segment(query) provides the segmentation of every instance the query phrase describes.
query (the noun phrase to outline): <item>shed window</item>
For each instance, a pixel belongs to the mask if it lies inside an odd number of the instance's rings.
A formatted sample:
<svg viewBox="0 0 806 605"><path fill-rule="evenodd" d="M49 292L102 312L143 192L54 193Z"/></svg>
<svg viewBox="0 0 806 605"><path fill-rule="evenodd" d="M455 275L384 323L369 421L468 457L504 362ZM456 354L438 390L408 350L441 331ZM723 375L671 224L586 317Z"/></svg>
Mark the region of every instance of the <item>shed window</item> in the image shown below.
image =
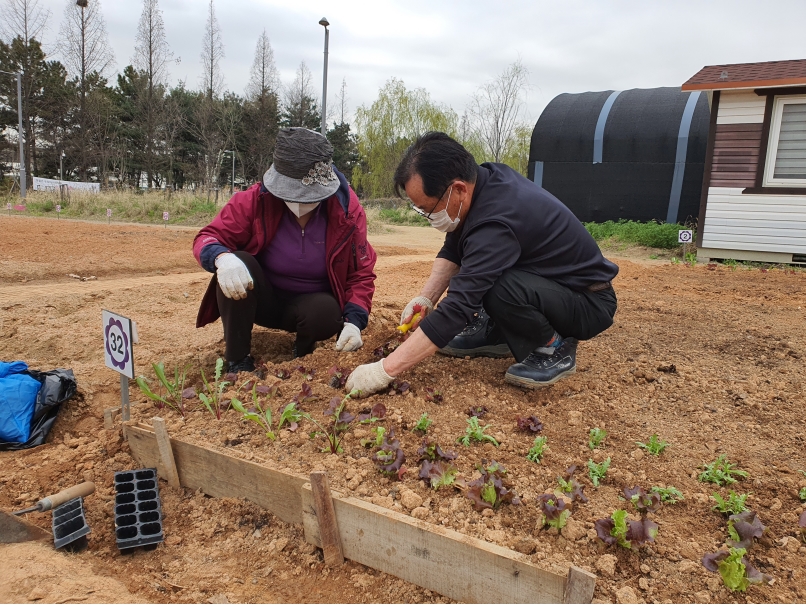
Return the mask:
<svg viewBox="0 0 806 605"><path fill-rule="evenodd" d="M765 186L802 186L806 187L806 96L799 96L776 97L773 109L765 175Z"/></svg>

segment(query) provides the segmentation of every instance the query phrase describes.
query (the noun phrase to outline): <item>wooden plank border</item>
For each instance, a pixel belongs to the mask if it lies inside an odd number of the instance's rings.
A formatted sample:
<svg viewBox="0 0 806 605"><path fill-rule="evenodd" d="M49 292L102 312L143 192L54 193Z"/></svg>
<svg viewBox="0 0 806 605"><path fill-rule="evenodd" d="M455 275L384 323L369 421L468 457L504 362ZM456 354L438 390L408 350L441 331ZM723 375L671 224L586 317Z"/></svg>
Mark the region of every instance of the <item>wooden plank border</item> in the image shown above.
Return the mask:
<svg viewBox="0 0 806 605"><path fill-rule="evenodd" d="M330 491L344 557L462 602L514 603L562 603L567 599L589 603L593 597L596 576L574 567L568 577L537 568L523 554L361 500ZM181 485L193 489L200 489L210 496L244 498L270 511L286 522L303 525L306 541L322 547L313 491L307 477L276 471L262 465L172 438L171 444ZM124 425L132 455L143 466L155 466L164 478L155 433L147 428L130 424Z"/></svg>

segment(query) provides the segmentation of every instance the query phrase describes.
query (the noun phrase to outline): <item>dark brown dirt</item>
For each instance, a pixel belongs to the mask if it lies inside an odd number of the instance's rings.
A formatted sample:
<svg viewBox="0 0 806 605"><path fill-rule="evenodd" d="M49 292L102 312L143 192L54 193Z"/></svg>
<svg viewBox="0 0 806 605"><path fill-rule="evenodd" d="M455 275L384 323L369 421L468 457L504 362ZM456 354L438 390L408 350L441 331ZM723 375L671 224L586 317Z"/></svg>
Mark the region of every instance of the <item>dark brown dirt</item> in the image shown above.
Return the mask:
<svg viewBox="0 0 806 605"><path fill-rule="evenodd" d="M281 430L273 443L230 410L220 423L195 402L184 422L175 412L161 412L175 436L298 473L326 468L336 489L406 512L421 503L415 515L530 554L536 564L561 573L574 563L598 573L596 599L611 601L625 598L627 587L646 602L793 602L806 600L806 549L797 541L798 489L806 484L803 429L806 273L647 263L615 259L622 268L616 286L621 306L613 329L579 347L578 374L546 390L531 393L502 383L509 360L430 358L402 377L412 385L410 395L376 396L351 408L382 400L391 413L383 425L394 428L407 454L409 471L399 483L379 475L358 442L364 427L346 436L343 455L321 454L322 439L309 440L307 423L295 433ZM20 453L0 453L0 506L13 510L74 482L92 478L100 487L86 502L92 531L89 551L71 558L125 584L140 599L176 602L216 600L245 601L426 601L440 598L397 579L353 564L328 573L319 553L305 544L299 528L284 524L249 502L213 499L162 485L168 540L154 551L121 558L115 548L111 514L111 472L136 466L116 431L103 431L102 409L118 404L117 375L103 367L99 322L102 307L136 319L142 343L135 348L139 374L153 361L193 363L192 382L202 366L208 375L223 346L219 324L197 331L191 326L207 279L187 276L138 288L130 282L136 275L195 270L188 250L192 234L178 233L174 251L167 242L164 265L144 257L165 235L160 228L145 229L133 240L118 238L123 256L155 263L143 272L118 269L105 275L110 287L83 294L53 286L52 294L2 305L0 360L25 359L34 368L73 367L80 383L80 395L65 405L47 446ZM327 386L327 369L334 364L351 368L372 358L372 350L390 337L401 309L427 276L438 241L428 229L412 228L376 236L381 249L375 306L362 350L339 356L328 342L300 362L317 370L311 383L318 400L304 406L317 418L337 391ZM698 482L699 467L724 453L750 476L732 488L743 494L769 530L748 554L756 566L775 577L773 586L752 586L745 595L731 593L698 562L703 554L717 549L727 536L725 519L711 510L710 494L729 490ZM448 487L434 492L417 479L416 452L422 438L409 430L424 411L434 422L428 433L459 454L456 467L469 478L483 458L503 463L524 503L480 515L459 492ZM623 506L621 487L675 485L686 499L651 516L661 525L656 544L632 552L597 541L592 522ZM535 497L556 488L556 478L568 465L611 457L612 466L602 486L595 490L583 476L590 502L576 507L564 535L540 529ZM20 234L13 247L2 244L0 296L31 263L50 264L27 230L50 231L57 221L2 219L0 229ZM289 334L258 329L253 352L274 367L292 369ZM483 420L502 447L455 444L466 425L466 408L481 404L491 410ZM524 459L533 437L515 430L516 416L539 415L550 450L539 465ZM74 255L93 254L105 225L88 225L74 228L65 243ZM672 445L656 459L635 446L655 432ZM53 244L54 268L39 274L78 273L64 260L68 251ZM277 408L300 390L301 373L282 383ZM591 453L586 443L592 426L609 431L603 447ZM134 406L134 416L146 422L157 413L151 403ZM441 388L445 400L440 406L423 399L426 387ZM49 515L28 515L36 523L49 526Z"/></svg>

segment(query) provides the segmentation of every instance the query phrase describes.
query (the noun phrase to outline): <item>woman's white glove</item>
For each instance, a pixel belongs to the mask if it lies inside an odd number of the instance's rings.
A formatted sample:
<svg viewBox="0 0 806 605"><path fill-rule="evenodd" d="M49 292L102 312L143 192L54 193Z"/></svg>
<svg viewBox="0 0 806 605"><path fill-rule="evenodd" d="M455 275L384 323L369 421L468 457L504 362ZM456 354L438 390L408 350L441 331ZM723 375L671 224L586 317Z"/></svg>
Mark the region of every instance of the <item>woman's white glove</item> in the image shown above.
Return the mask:
<svg viewBox="0 0 806 605"><path fill-rule="evenodd" d="M414 310L413 309L416 304L428 310L424 313L421 313L421 319L424 318L427 313L433 311L433 303L427 298L423 296L417 296L408 303L401 314L400 324L404 324L406 320L414 314Z"/></svg>
<svg viewBox="0 0 806 605"><path fill-rule="evenodd" d="M348 352L356 350L363 345L360 329L356 326L350 323L345 323L340 335L335 345L335 350L338 351Z"/></svg>
<svg viewBox="0 0 806 605"><path fill-rule="evenodd" d="M376 362L359 366L355 368L348 378L346 384L346 390L349 392L356 390L360 391L359 396L366 396L386 388L394 379L385 372L382 360Z"/></svg>
<svg viewBox="0 0 806 605"><path fill-rule="evenodd" d="M246 299L247 291L253 289L254 285L253 279L244 263L234 254L230 253L226 253L219 256L215 261L217 269L216 273L219 286L226 297L236 300Z"/></svg>

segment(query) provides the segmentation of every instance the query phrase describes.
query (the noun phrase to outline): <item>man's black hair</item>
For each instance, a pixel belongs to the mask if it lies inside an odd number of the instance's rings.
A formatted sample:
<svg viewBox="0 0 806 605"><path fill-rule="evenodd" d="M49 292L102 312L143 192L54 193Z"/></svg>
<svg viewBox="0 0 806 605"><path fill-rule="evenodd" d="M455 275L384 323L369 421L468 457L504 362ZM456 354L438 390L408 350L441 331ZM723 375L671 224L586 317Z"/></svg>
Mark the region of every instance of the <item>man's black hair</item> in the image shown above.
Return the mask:
<svg viewBox="0 0 806 605"><path fill-rule="evenodd" d="M416 173L422 178L424 193L431 198L443 195L453 181L458 179L472 184L476 182L478 166L473 156L459 143L443 132L432 131L421 135L409 146L395 172L394 179L394 186L397 196L402 197L401 190L405 190L405 185Z"/></svg>

